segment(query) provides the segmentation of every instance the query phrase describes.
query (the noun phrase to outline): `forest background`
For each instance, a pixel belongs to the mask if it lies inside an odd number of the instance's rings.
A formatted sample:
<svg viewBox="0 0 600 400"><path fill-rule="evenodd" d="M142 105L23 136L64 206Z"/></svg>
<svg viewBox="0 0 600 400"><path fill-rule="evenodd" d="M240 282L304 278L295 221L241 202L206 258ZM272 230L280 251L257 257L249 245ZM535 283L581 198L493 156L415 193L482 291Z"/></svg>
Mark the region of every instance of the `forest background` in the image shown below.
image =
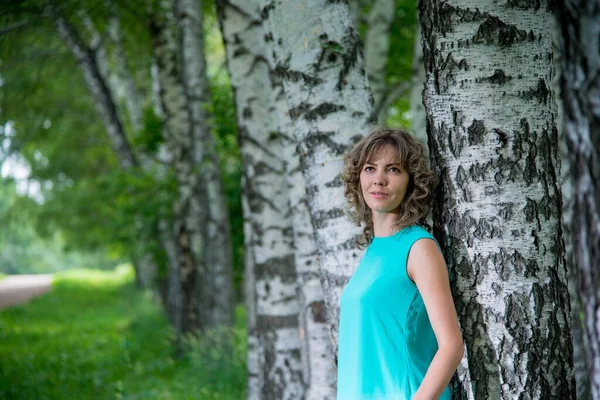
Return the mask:
<svg viewBox="0 0 600 400"><path fill-rule="evenodd" d="M63 398L74 393L96 398L329 398L335 391L336 301L360 253L347 246L358 231L343 220L342 207L326 209L324 199L339 191L338 175L322 175L314 166L331 169L358 136L377 123L410 129L426 144L426 116L421 94L429 89L430 143L436 134L449 137L452 155L458 158L461 146L483 146L488 131L511 143L513 134L486 128L476 120L462 131L444 131L435 110L435 93L425 83L425 67L445 69L443 91L459 85L455 76L469 67L448 55L440 63L432 62L435 38L446 35L444 20L426 32L424 61L416 2L406 0L331 2L307 2L312 6L295 8L275 2L245 1L36 1L8 2L2 6L0 39L1 125L0 274L56 273L53 292L29 306L1 312L0 331L3 336L0 394L12 398ZM541 289L533 283L530 296L506 298L502 316L514 317L518 309L527 317L505 328L520 350L525 342L542 351L558 331L571 333L565 319L571 320L573 336L556 352L562 366L534 367L528 359L506 357L506 348L491 356L491 345L473 339L496 335L494 324L482 330L474 325L483 318L501 319L489 313L496 298L474 310L462 281L461 249L445 235L448 263L456 272L454 288L469 353L476 355L460 369L454 384L456 397L485 398L499 390L504 398L522 390L535 399L539 389L576 396L572 378L574 342L578 398L592 397L588 375L594 376L590 357L577 352L585 339L582 307L572 286L572 308L565 296L566 279L560 235L561 211L553 202L571 204L559 191L539 201L526 198L524 212L528 224L535 213L541 237L552 236L557 242L541 244L551 249L559 289ZM554 21L549 4L509 4L510 8L540 17L540 38L493 19L490 11L451 9L464 21L482 23L473 43L506 48L522 42L549 56L548 71L554 71L560 59L547 34ZM565 150L564 137L552 130L523 145L541 172L528 178L552 175L559 145ZM540 72L533 87L521 86L522 97L536 102L556 127L558 82L552 72ZM293 47L293 32L312 29L314 11L326 27L317 38L319 51L310 53L312 42ZM544 339L517 333L529 326L545 327L538 308L555 307L550 320L561 325ZM513 256L497 265L516 264L516 279L534 276L542 268L523 262ZM476 240L494 240L495 224L480 220L468 234ZM483 81L497 89L513 78L492 68ZM439 217L454 235L460 220L439 210ZM482 187L486 186L471 174L449 177L459 188L471 179ZM320 101L312 104L301 95L309 86ZM327 100L327 93L344 93L345 104ZM316 65L320 75L303 72L303 65ZM432 160L444 157L440 138ZM347 136L326 138L329 131L345 131ZM474 256L472 273L478 276L480 259ZM491 161L486 168L501 170L507 166ZM555 303L536 303L549 292ZM462 199L469 203L473 195L463 188ZM472 285L489 285L495 293L507 293L487 282ZM451 190L445 191L439 201L452 197ZM331 268L332 258L345 267ZM538 382L537 373L552 382Z"/></svg>

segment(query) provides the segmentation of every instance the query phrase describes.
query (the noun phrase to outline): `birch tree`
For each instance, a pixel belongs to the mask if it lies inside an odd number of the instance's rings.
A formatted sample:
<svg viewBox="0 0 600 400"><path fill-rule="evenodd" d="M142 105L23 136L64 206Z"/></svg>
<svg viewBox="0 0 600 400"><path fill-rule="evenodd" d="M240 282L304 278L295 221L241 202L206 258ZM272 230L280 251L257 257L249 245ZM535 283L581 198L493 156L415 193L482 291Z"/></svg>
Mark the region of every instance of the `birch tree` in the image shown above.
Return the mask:
<svg viewBox="0 0 600 400"><path fill-rule="evenodd" d="M277 0L264 2L263 14L270 24L266 27L266 36L270 38L276 71L282 79L290 115L293 121L293 132L306 184L307 198L319 256L321 277L327 308L327 319L331 328L333 351L337 353L337 340L339 309L339 298L344 285L355 268L361 253L354 248L354 241L359 232L359 228L353 228L344 215L344 196L340 177L343 156L353 143L369 131L374 120L373 105L366 77L360 41L352 25L348 8L345 2L328 2L324 0L307 0L295 2Z"/></svg>
<svg viewBox="0 0 600 400"><path fill-rule="evenodd" d="M583 309L584 319L580 358L581 372L589 371L589 376L582 376L578 381L578 394L583 398L600 399L600 345L598 339L600 335L600 256L597 251L600 240L600 119L600 112L597 105L600 92L600 78L597 73L600 66L600 57L598 53L598 33L600 29L600 9L597 1L562 0L555 3L558 24L560 28L558 39L561 58L561 88L564 110L563 116L568 158L572 205L569 228L572 248L573 275L576 279L575 285L581 304L574 302L577 312ZM588 381L590 393L586 393Z"/></svg>
<svg viewBox="0 0 600 400"><path fill-rule="evenodd" d="M179 32L182 73L187 105L191 119L193 140L193 161L200 169L195 171L202 187L196 191L199 196L203 189L205 204L197 203L201 207L205 206L208 212L204 213L205 221L199 226L205 226L205 232L198 235L204 235L206 243L212 244L198 251L198 257L205 257L206 272L200 282L202 299L199 303L199 314L206 327L223 325L232 326L234 319L234 311L231 242L228 211L223 189L219 158L216 149L215 141L209 122L210 114L208 110L211 100L207 75L202 24L203 18L199 0L174 0L174 6Z"/></svg>
<svg viewBox="0 0 600 400"><path fill-rule="evenodd" d="M149 26L152 42L152 47L156 61L159 83L161 88L160 95L161 106L165 113L164 123L168 150L172 157L178 185L178 200L174 212L178 224L176 228L176 238L180 252L180 266L178 270L180 279L182 312L181 329L183 333L196 331L202 328L199 316L199 298L197 287L206 274L204 252L205 243L202 228L205 221L205 196L197 170L197 163L194 157L194 147L195 143L190 112L186 103L185 88L175 40L173 33L176 27L172 14L172 8L168 2L160 1L150 5Z"/></svg>
<svg viewBox="0 0 600 400"><path fill-rule="evenodd" d="M247 257L247 278L253 282L248 287L247 299L249 312L248 399L274 398L291 399L304 397L304 384L302 375L301 348L298 325L299 307L296 291L296 269L294 256L293 229L288 199L288 193L282 136L278 129L277 97L278 93L273 85L274 76L270 68L258 1L218 2L220 21L227 53L228 66L235 95L243 175L242 179L244 220Z"/></svg>
<svg viewBox="0 0 600 400"><path fill-rule="evenodd" d="M320 284L313 232L305 202L306 190L298 163L287 106L279 78L274 72L264 30L258 1L250 2L220 2L220 15L228 56L228 63L236 95L244 169L248 171L244 178L246 212L247 216L246 234L253 239L246 239L253 248L252 254L268 254L263 247L261 238L255 238L267 232L262 226L271 223L268 216L285 224L283 253L297 282L281 279L288 282L285 291L289 310L296 320L287 319L296 333L274 336L280 341L285 339L289 343L277 346L301 353L302 369L298 363L286 363L297 370L292 373L302 377L302 387L298 388L293 381L289 386L288 393L295 390L306 399L334 398L335 373L324 309L323 291ZM250 367L249 398L257 398L261 393L255 388L273 386L259 383L273 376L270 366L249 363L249 367L255 364L256 374ZM257 305L259 314L279 314L277 303L267 303L264 294ZM265 360L264 346L254 345L259 339L253 335L251 351L263 354L249 354L249 360ZM274 364L285 365L289 354L283 353ZM289 274L288 268L281 268L280 274L284 277ZM277 207L271 200L274 192L278 198ZM247 268L257 265L253 259ZM267 163L271 168L260 167ZM262 331L257 336L265 336Z"/></svg>
<svg viewBox="0 0 600 400"><path fill-rule="evenodd" d="M500 4L490 2L425 0L419 4L426 74L425 103L433 164L441 182L434 209L435 233L439 239L454 277L455 300L466 345L466 356L459 370L460 383L455 391L455 398L525 398L574 398L573 364L569 320L569 302L561 222L560 169L557 144L555 93L550 89L554 71L551 45L553 25L547 2L511 2Z"/></svg>

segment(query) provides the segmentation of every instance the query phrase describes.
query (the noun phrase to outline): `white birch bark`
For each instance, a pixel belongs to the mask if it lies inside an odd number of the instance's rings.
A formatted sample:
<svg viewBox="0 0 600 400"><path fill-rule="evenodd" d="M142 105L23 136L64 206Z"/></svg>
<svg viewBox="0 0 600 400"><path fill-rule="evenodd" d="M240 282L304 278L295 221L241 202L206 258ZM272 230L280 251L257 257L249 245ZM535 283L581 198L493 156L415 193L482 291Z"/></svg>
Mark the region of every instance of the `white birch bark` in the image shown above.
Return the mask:
<svg viewBox="0 0 600 400"><path fill-rule="evenodd" d="M384 123L386 114L385 110L381 110L380 106L386 94L386 72L387 68L390 42L389 37L391 28L395 15L395 0L376 0L373 4L371 9L367 18L367 29L365 41L365 59L367 70L367 74L373 97L375 109L380 111L378 114L378 123Z"/></svg>
<svg viewBox="0 0 600 400"><path fill-rule="evenodd" d="M183 255L176 241L177 234L180 230L178 227L180 223L170 223L167 216L161 215L158 222L158 230L162 245L166 255L167 266L167 270L165 282L166 290L161 290L163 303L167 310L167 314L175 330L175 340L176 348L180 348L181 344L183 327L182 286L179 278L180 274L179 271L180 267L183 262ZM164 118L164 113L160 98L161 91L158 68L155 61L153 62L150 69L153 111L160 118ZM163 142L158 149L159 157L165 160L165 164L171 164L172 158L166 146ZM158 179L164 179L166 173L166 169L162 163L155 163ZM166 136L165 131L162 136Z"/></svg>
<svg viewBox="0 0 600 400"><path fill-rule="evenodd" d="M122 38L120 22L118 17L115 12L113 1L109 1L110 13L108 24L108 33L115 47L114 54L114 61L116 68L116 75L118 82L118 86L122 88L122 99L125 102L131 126L136 133L142 130L143 124L143 118L142 109L143 103L130 69L128 65Z"/></svg>
<svg viewBox="0 0 600 400"><path fill-rule="evenodd" d="M337 353L337 342L339 311L339 299L343 288L356 266L360 252L354 248L354 240L360 233L358 228L352 226L344 214L344 200L342 184L340 177L343 157L355 140L369 131L374 120L373 107L365 73L360 41L352 25L346 2L330 2L323 0L309 0L290 2L277 0L264 2L263 16L268 18L270 27L266 35L273 38L271 44L277 72L282 78L289 109L294 125L294 134L306 184L308 202L320 260L320 269L327 308L327 319L331 329L334 353Z"/></svg>
<svg viewBox="0 0 600 400"><path fill-rule="evenodd" d="M576 294L572 300L575 314L573 330L578 399L600 399L600 257L597 252L600 241L600 154L600 111L598 105L600 90L600 79L597 72L600 68L600 56L598 52L598 34L600 30L600 11L597 1L561 0L554 5L559 28L558 39L561 67L561 91L564 109L563 120L567 151L565 157L569 169L566 180L570 189L565 204L565 219L568 236L569 259L573 268L571 275Z"/></svg>
<svg viewBox="0 0 600 400"><path fill-rule="evenodd" d="M200 303L200 314L208 327L223 325L232 326L234 321L234 308L231 235L229 226L229 218L222 183L222 176L220 170L220 161L216 151L215 142L208 120L210 116L208 110L211 100L205 62L202 23L202 11L198 0L175 0L175 9L179 28L182 69L188 105L191 117L194 141L194 160L201 168L200 175L204 188L205 204L207 208L206 219L202 225L206 227L206 243L211 244L205 247L206 266L210 266L210 273L206 274L200 283L203 299Z"/></svg>
<svg viewBox="0 0 600 400"><path fill-rule="evenodd" d="M290 134L284 150L287 162L286 168L288 179L290 210L293 219L295 251L294 255L297 275L298 297L300 308L300 337L302 345L303 373L306 389L305 400L335 399L336 389L336 358L330 338L323 288L319 271L318 253L308 207L307 200L306 185L303 177L299 158L296 152L296 142ZM287 129L280 128L281 132L292 132L291 120ZM289 120L286 113L284 118Z"/></svg>
<svg viewBox="0 0 600 400"><path fill-rule="evenodd" d="M296 290L296 273L294 259L292 220L289 208L287 183L282 138L277 125L276 92L273 86L264 35L260 20L259 1L230 1L219 3L219 14L227 55L227 61L235 96L243 176L243 206L247 244L246 251L253 256L246 266L254 279L253 291L248 299L255 306L249 343L249 373L253 379L249 381L248 399L305 399L305 389L302 375L301 348L298 326L299 308Z"/></svg>
<svg viewBox="0 0 600 400"><path fill-rule="evenodd" d="M180 278L183 314L181 328L183 334L204 328L198 314L199 304L198 281L205 277L204 238L201 229L205 220L201 186L194 155L194 138L190 113L186 101L186 97L176 44L173 35L175 25L172 14L172 3L165 1L159 1L156 8L150 6L149 26L160 86L160 99L165 118L166 144L174 166L178 185L178 198L174 213L178 225L175 234L180 253L179 279Z"/></svg>
<svg viewBox="0 0 600 400"><path fill-rule="evenodd" d="M419 3L426 72L425 106L428 114L427 124L433 162L441 182L434 210L435 233L439 239L454 277L455 300L466 345L466 355L459 372L460 382L454 394L456 398L482 399L487 398L520 399L574 398L571 339L569 323L569 303L561 223L560 165L557 146L556 107L551 82L555 72L552 60L552 20L546 3L523 2L503 4L470 0L443 2L429 0Z"/></svg>

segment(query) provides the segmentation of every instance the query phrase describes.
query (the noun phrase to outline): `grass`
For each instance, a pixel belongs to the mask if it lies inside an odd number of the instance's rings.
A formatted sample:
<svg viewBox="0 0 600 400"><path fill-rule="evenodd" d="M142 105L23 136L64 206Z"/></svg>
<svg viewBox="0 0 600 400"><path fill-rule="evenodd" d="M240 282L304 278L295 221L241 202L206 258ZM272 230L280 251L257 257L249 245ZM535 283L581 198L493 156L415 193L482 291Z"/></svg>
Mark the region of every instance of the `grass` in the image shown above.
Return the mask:
<svg viewBox="0 0 600 400"><path fill-rule="evenodd" d="M184 357L174 357L173 334L160 308L149 295L135 289L131 269L119 268L112 272L77 270L56 274L52 291L26 305L0 311L0 399L180 399L235 400L245 398L246 374L246 338L244 309L238 306L236 328L225 332L213 332L201 337L187 338L184 343Z"/></svg>
<svg viewBox="0 0 600 400"><path fill-rule="evenodd" d="M0 281L6 277L8 275L1 273L0 274Z"/></svg>

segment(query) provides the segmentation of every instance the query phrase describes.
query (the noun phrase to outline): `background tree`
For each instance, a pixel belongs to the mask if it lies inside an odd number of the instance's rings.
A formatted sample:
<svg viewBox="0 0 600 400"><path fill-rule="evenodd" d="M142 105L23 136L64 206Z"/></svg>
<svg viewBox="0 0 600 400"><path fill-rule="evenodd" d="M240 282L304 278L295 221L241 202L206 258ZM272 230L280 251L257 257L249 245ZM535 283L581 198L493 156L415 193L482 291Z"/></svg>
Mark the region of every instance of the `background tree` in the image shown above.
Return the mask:
<svg viewBox="0 0 600 400"><path fill-rule="evenodd" d="M600 205L600 152L600 113L596 104L600 89L600 79L596 73L591 72L600 69L600 60L597 50L597 35L600 18L600 9L597 2L569 1L556 1L554 7L560 32L558 36L562 70L561 77L561 91L563 102L564 131L568 152L568 162L570 169L566 179L571 179L572 194L571 199L572 205L569 230L572 244L572 259L577 290L581 303L573 302L577 316L583 315L582 351L578 360L583 367L578 377L578 398L600 399L600 356L598 323L600 290L599 273L600 257L597 250L597 245L600 241L599 213Z"/></svg>
<svg viewBox="0 0 600 400"><path fill-rule="evenodd" d="M337 324L339 312L339 296L344 285L357 263L359 252L354 249L354 239L358 232L350 224L344 215L344 201L340 176L343 155L357 138L369 130L374 120L372 101L366 79L360 41L351 23L349 11L345 3L332 3L317 0L300 3L280 1L269 1L264 3L264 12L270 22L266 34L273 37L272 50L277 72L281 76L289 109L293 122L293 129L307 190L307 197L318 250L321 274L335 351L337 347ZM305 23L313 27L308 33L303 27Z"/></svg>
<svg viewBox="0 0 600 400"><path fill-rule="evenodd" d="M460 384L454 389L456 398L511 398L518 395L530 398L574 398L568 296L561 222L561 195L559 184L558 134L555 121L556 107L551 82L554 75L552 56L552 20L546 4L537 3L498 5L484 4L474 9L455 2L445 3L427 0L420 3L420 15L427 77L424 97L433 164L441 182L434 210L434 229L454 276L453 290L466 345L466 356L459 371Z"/></svg>
<svg viewBox="0 0 600 400"><path fill-rule="evenodd" d="M295 399L304 397L298 325L298 301L296 295L296 269L294 257L292 222L289 205L282 137L278 130L275 98L278 93L274 90L263 31L261 27L259 3L247 1L243 4L234 2L219 2L219 15L228 57L228 66L235 94L240 148L242 159L242 182L246 247L248 254L247 275L252 283L248 288L251 292L247 299L253 302L249 306L249 362L248 399Z"/></svg>

